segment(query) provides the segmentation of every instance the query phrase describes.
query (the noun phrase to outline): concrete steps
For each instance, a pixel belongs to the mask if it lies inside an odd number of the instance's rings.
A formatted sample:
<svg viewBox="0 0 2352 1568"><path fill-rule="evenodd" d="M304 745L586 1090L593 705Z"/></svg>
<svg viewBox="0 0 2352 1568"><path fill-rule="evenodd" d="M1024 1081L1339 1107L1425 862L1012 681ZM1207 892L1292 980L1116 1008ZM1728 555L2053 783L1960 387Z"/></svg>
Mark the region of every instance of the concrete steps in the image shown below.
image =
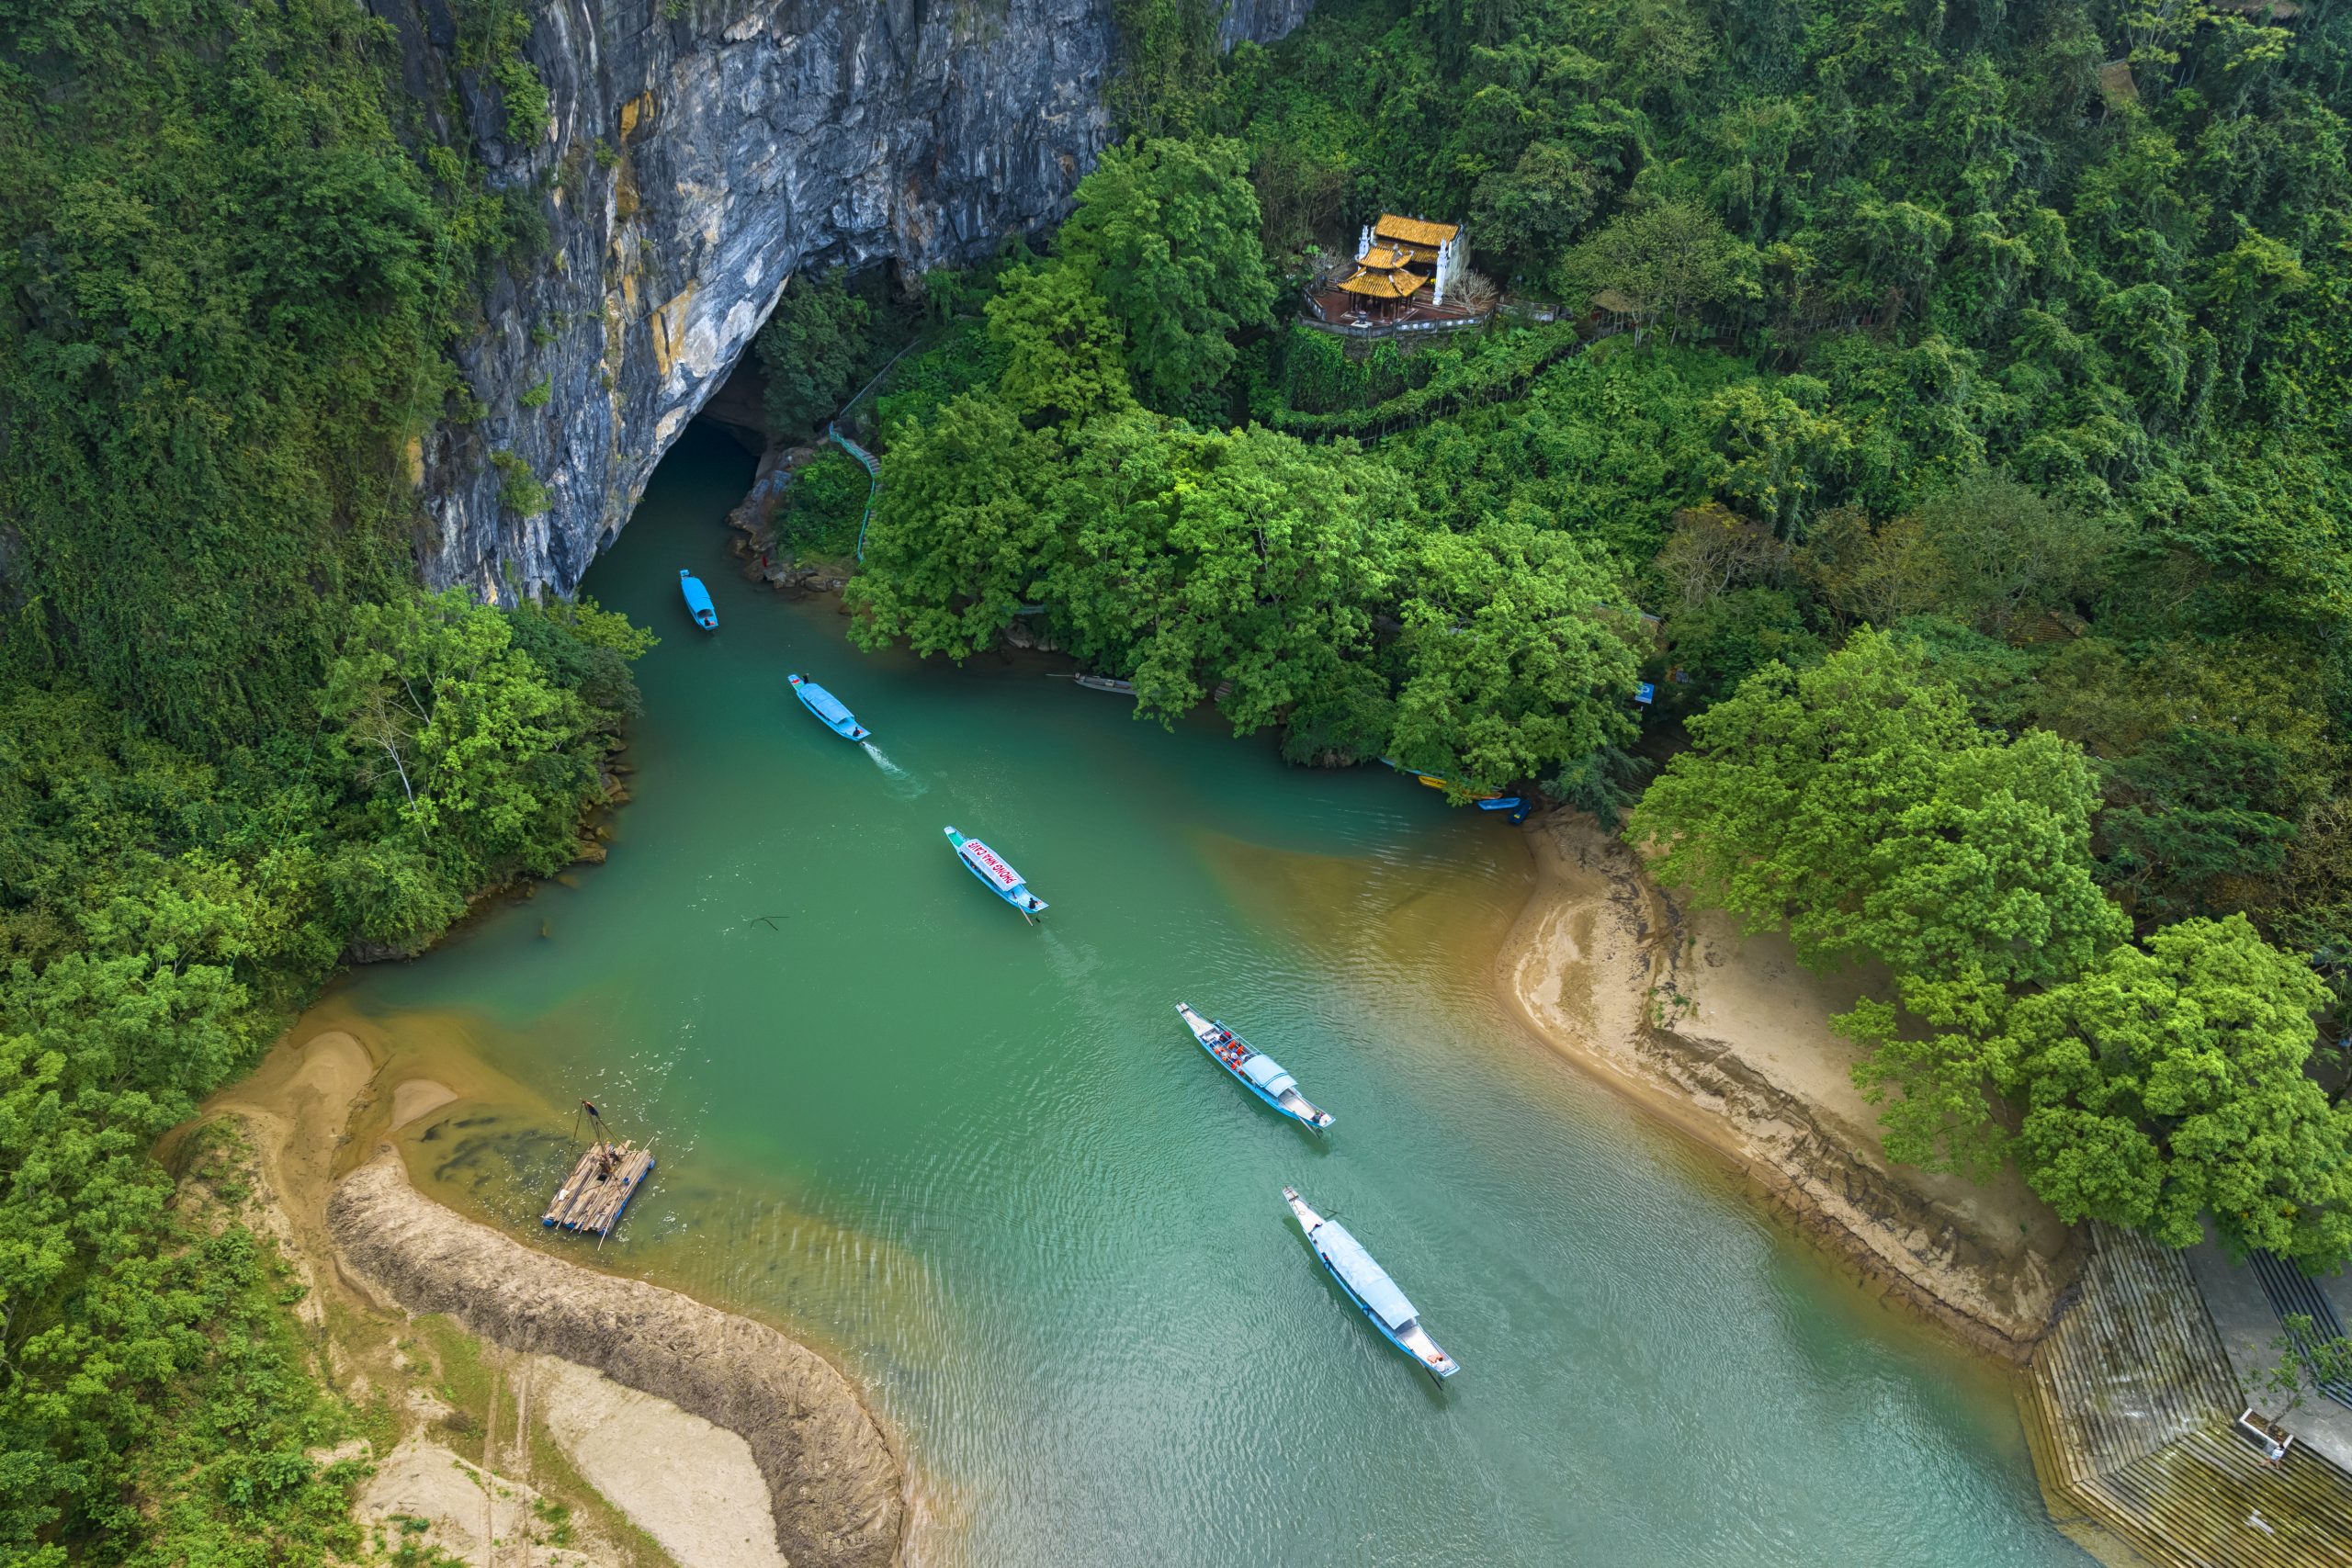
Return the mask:
<svg viewBox="0 0 2352 1568"><path fill-rule="evenodd" d="M2180 1256L2135 1235L2095 1224L2081 1293L2038 1350L2023 1404L2029 1431L2055 1512L2079 1511L2161 1568L2352 1568L2352 1476L2298 1444L2280 1467L2268 1467L2230 1425L2245 1405L2222 1347Z"/></svg>

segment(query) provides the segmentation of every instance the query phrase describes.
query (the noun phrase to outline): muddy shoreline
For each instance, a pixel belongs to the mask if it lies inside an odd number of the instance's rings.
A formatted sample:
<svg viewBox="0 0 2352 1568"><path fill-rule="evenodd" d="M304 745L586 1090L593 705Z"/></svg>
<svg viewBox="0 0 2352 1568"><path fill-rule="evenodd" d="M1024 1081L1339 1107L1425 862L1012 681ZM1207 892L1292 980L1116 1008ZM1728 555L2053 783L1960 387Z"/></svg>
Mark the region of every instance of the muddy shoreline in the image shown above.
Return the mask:
<svg viewBox="0 0 2352 1568"><path fill-rule="evenodd" d="M2010 1173L1990 1186L1888 1164L1877 1146L1874 1113L1850 1084L1851 1048L1830 1032L1826 1020L1874 983L1867 972L1824 977L1801 970L1778 939L1744 938L1725 920L1679 908L1650 877L1637 854L1584 817L1559 810L1526 826L1539 880L1498 957L1498 979L1506 998L1540 1039L1744 1172L1758 1192L1802 1234L1858 1269L1869 1282L1988 1353L2022 1364L2060 1311L2080 1268L2077 1240Z"/></svg>
<svg viewBox="0 0 2352 1568"><path fill-rule="evenodd" d="M356 1404L390 1390L401 1406L401 1441L380 1455L361 1514L434 1515L424 1502L375 1507L377 1491L429 1498L458 1470L479 1475L458 1495L535 1495L514 1473L514 1433L502 1449L481 1435L479 1456L451 1453L443 1431L475 1432L446 1402L415 1386L420 1325L445 1320L473 1338L506 1381L505 1420L514 1421L518 1387L542 1388L542 1419L599 1502L616 1512L602 1551L548 1562L670 1561L686 1568L789 1563L794 1568L884 1568L905 1560L910 1507L902 1453L850 1380L825 1359L776 1329L652 1284L610 1275L531 1248L418 1192L388 1134L464 1097L436 1081L413 1077L388 1085L382 1063L354 1035L332 1028L282 1043L252 1076L212 1098L202 1118L240 1126L266 1195L255 1216L311 1287L298 1310L320 1343L318 1372ZM445 1510L432 1541L462 1556L485 1535L507 1539L531 1526L521 1505L492 1516ZM691 1484L690 1506L672 1495Z"/></svg>
<svg viewBox="0 0 2352 1568"><path fill-rule="evenodd" d="M661 1399L743 1438L769 1490L778 1549L795 1568L881 1568L898 1560L904 1525L900 1465L886 1436L846 1378L820 1357L771 1327L719 1311L665 1288L605 1274L529 1249L424 1197L411 1187L398 1154L388 1146L335 1184L325 1212L328 1229L347 1269L409 1312L447 1314L476 1335L510 1350L553 1356Z"/></svg>

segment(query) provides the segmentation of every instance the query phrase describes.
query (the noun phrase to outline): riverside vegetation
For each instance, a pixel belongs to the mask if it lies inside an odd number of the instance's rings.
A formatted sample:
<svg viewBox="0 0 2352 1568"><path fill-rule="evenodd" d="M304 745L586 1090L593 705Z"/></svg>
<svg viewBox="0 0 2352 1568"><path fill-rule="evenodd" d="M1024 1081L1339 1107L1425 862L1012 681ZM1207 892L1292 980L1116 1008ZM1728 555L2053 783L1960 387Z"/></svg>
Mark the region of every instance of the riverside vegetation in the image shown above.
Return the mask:
<svg viewBox="0 0 2352 1568"><path fill-rule="evenodd" d="M390 29L341 0L60 6L11 2L0 8L0 1549L7 1561L273 1563L357 1555L348 1501L364 1467L306 1458L361 1419L315 1383L272 1243L235 1220L184 1213L151 1146L210 1089L244 1069L349 951L415 952L489 886L573 858L582 810L605 797L599 761L638 701L628 666L647 638L591 604L492 607L418 592L406 560L413 502L402 446L469 404L442 352L496 267L528 265L536 209L488 193L469 148L432 145L394 118ZM459 6L468 37L529 115L508 8Z"/></svg>
<svg viewBox="0 0 2352 1568"><path fill-rule="evenodd" d="M1278 726L1294 760L1396 758L1475 791L1528 784L1627 826L1667 879L1795 942L1811 963L1883 962L1895 986L1844 1016L1896 1160L1982 1172L2010 1159L2064 1219L2102 1218L2185 1247L2209 1212L2228 1241L2331 1268L2352 1253L2352 794L2346 748L2352 548L2343 513L2352 209L2342 104L2352 24L2326 8L2199 5L1643 4L1603 10L1539 0L1334 0L1282 45L1216 56L1186 3L1140 12L1147 132L1107 152L1047 254L1008 256L969 312L882 400L885 487L849 602L856 640L960 658L995 645L1017 607L1060 647L1136 685L1140 712L1172 716L1211 694L1238 733ZM1355 357L1276 305L1325 241L1383 209L1466 220L1478 263L1577 317L1596 299L1633 332L1564 356L1559 327L1498 325L1469 344ZM1631 698L1645 675L1664 693L1645 739Z"/></svg>
<svg viewBox="0 0 2352 1568"><path fill-rule="evenodd" d="M2333 8L2147 0L1904 7L1871 0L1333 0L1283 46L1219 54L1203 0L1119 6L1128 142L1108 153L1050 246L929 290L939 336L884 400L887 485L851 604L857 637L957 657L994 645L1017 605L1163 715L1205 699L1305 761L1396 755L1478 788L1529 779L1658 845L1663 871L1826 960L1883 959L1897 992L1853 1011L1898 1157L1973 1165L2014 1157L2053 1206L2185 1240L2204 1208L2233 1240L2328 1264L2352 1247L2341 1082L2352 952L2343 449L2348 323L2344 16ZM406 443L475 406L442 354L498 269L537 266L537 196L490 191L470 146L436 144L393 86L388 30L341 0L0 1L0 1551L27 1561L277 1562L348 1551L351 1472L304 1457L353 1418L310 1381L264 1240L179 1217L153 1140L254 1055L350 949L414 951L487 886L562 863L633 696L638 632L591 606L477 605L411 586ZM1471 343L1355 360L1284 318L1311 247L1383 208L1466 219L1480 267L1577 315L1601 290L1637 332L1573 355L1556 328L1499 326ZM778 416L808 423L873 356L846 293L779 318L762 358L808 369ZM497 83L511 137L536 135L548 101L516 49L525 6L457 5L459 65ZM544 494L511 454L489 453L518 513ZM1645 740L1629 688L1667 670L1660 718Z"/></svg>

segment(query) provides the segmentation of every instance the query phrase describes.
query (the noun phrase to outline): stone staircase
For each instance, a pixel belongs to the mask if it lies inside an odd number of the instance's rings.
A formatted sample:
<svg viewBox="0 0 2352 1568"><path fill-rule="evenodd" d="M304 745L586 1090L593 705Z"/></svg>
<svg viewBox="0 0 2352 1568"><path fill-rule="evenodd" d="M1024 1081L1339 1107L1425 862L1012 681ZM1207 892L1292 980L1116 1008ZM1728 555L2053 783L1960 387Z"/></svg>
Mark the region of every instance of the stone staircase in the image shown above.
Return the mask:
<svg viewBox="0 0 2352 1568"><path fill-rule="evenodd" d="M2352 1476L2299 1443L2278 1467L2269 1467L2231 1425L2245 1406L2235 1375L2180 1256L2136 1235L2094 1224L2081 1293L2038 1349L2021 1404L2054 1515L2086 1518L2160 1568L2352 1568Z"/></svg>
<svg viewBox="0 0 2352 1568"><path fill-rule="evenodd" d="M880 479L878 458L841 431L837 423L829 421L827 431L828 437L860 464L869 476L869 495L857 538L855 557L862 563L865 535L878 494Z"/></svg>

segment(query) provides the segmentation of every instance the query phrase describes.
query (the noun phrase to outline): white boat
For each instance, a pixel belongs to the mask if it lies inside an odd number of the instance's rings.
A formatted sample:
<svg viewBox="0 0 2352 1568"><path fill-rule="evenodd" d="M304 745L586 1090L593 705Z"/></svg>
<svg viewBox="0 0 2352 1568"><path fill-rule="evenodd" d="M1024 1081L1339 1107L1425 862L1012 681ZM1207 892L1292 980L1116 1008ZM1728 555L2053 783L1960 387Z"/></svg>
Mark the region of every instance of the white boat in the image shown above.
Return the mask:
<svg viewBox="0 0 2352 1568"><path fill-rule="evenodd" d="M1342 1224L1320 1215L1305 1202L1295 1188L1284 1187L1283 1195L1316 1253L1347 1295L1393 1345L1413 1358L1436 1379L1451 1378L1460 1367L1419 1325L1417 1310L1391 1279Z"/></svg>
<svg viewBox="0 0 2352 1568"><path fill-rule="evenodd" d="M1295 1079L1273 1059L1258 1051L1219 1021L1206 1019L1181 1001L1176 1006L1182 1019L1204 1050L1259 1099L1317 1134L1330 1126L1333 1117L1306 1100L1298 1090Z"/></svg>

